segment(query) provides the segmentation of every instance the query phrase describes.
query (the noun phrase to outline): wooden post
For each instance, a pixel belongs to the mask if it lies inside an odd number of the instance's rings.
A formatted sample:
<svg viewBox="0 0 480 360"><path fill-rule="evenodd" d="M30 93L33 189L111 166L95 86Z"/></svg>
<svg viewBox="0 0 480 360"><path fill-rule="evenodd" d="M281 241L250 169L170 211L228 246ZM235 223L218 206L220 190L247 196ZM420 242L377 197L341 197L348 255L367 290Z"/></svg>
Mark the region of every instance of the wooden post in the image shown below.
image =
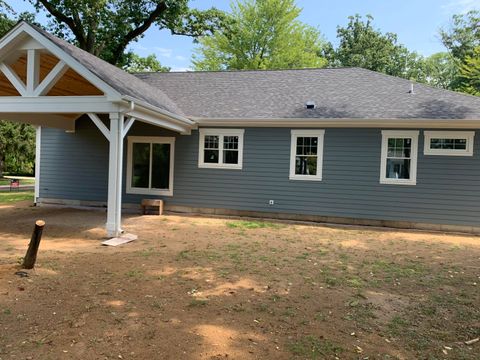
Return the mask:
<svg viewBox="0 0 480 360"><path fill-rule="evenodd" d="M22 267L25 269L33 269L35 264L40 243L45 223L43 220L36 220L35 226L28 248L27 252L24 259Z"/></svg>

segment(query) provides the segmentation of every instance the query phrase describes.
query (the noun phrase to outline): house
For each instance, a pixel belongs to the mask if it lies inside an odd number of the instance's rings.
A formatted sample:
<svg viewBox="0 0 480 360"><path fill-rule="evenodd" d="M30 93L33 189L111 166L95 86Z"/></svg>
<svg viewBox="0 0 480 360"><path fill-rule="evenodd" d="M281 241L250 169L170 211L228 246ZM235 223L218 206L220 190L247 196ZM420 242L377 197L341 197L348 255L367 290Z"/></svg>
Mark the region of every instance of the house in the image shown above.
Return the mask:
<svg viewBox="0 0 480 360"><path fill-rule="evenodd" d="M480 139L475 135L480 126L480 98L434 88L359 68L221 72L149 73L131 75L28 23L21 22L0 41L0 111L2 118L37 124L37 180L35 197L37 204L107 206L107 233L117 236L121 229L121 210L131 204L137 207L143 198L162 198L170 211L258 216L344 223L480 232Z"/></svg>

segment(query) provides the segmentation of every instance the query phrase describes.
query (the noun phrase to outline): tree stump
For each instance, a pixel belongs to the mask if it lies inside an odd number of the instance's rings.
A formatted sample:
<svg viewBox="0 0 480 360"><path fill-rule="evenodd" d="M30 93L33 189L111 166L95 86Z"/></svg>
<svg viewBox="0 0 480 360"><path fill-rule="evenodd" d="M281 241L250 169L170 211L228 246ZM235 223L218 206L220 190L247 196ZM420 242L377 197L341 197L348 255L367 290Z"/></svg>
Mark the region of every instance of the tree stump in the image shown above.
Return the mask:
<svg viewBox="0 0 480 360"><path fill-rule="evenodd" d="M35 224L34 230L32 234L31 241L30 241L26 255L25 255L22 267L25 269L32 269L34 268L40 243L45 223L43 220L37 220Z"/></svg>

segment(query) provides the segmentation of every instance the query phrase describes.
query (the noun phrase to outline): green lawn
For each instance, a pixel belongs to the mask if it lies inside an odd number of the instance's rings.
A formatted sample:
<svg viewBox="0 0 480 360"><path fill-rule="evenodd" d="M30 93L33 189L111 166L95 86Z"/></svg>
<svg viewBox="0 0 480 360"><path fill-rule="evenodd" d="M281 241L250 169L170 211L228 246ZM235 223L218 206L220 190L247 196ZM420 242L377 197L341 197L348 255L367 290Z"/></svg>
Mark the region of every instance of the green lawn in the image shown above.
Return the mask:
<svg viewBox="0 0 480 360"><path fill-rule="evenodd" d="M27 191L19 192L15 191L10 192L6 191L8 192L0 192L0 204L13 203L26 200L30 200L33 201L34 196L34 192L32 191Z"/></svg>
<svg viewBox="0 0 480 360"><path fill-rule="evenodd" d="M33 178L29 178L27 179L20 179L20 185L32 185L35 183L35 179ZM9 185L11 179L9 178L0 178L0 186L3 185Z"/></svg>

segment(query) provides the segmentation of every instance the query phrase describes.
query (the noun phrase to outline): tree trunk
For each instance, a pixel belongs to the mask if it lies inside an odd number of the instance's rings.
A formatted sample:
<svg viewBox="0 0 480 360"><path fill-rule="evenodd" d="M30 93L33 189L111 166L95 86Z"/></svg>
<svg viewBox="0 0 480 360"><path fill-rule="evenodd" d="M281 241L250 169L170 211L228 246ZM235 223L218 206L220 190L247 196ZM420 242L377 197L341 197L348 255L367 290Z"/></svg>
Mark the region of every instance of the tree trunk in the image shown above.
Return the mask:
<svg viewBox="0 0 480 360"><path fill-rule="evenodd" d="M27 252L24 259L22 267L25 269L33 269L35 264L40 243L45 223L43 220L36 220L35 226L28 248Z"/></svg>

